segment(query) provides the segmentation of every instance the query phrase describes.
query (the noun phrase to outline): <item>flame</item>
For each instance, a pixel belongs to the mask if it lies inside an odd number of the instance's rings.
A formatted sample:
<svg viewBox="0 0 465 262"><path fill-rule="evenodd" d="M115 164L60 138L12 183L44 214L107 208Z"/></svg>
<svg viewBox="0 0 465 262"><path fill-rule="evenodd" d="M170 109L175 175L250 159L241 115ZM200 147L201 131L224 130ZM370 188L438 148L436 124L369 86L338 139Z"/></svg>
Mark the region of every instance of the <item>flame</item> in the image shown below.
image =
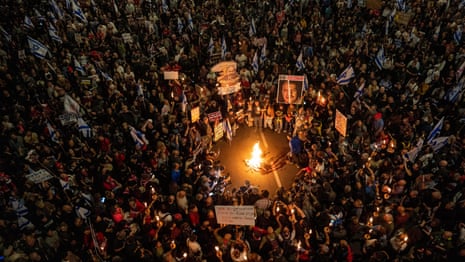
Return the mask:
<svg viewBox="0 0 465 262"><path fill-rule="evenodd" d="M248 165L252 168L255 169L259 169L262 161L261 154L262 156L262 150L260 149L259 142L258 142L254 144L252 152L252 158L247 161Z"/></svg>

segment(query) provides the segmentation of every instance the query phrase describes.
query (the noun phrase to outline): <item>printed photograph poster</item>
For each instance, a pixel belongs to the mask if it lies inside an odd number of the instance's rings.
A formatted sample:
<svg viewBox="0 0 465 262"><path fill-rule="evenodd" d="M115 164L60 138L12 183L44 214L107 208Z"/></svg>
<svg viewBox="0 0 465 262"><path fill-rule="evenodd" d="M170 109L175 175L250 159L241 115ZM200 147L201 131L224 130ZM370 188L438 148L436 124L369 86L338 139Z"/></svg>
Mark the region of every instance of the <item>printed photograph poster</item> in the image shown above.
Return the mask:
<svg viewBox="0 0 465 262"><path fill-rule="evenodd" d="M215 211L217 219L217 223L221 224L234 225L248 225L255 226L255 211L253 205L230 206L222 205L215 205Z"/></svg>
<svg viewBox="0 0 465 262"><path fill-rule="evenodd" d="M305 77L302 75L279 75L278 86L276 101L277 103L292 104L301 104L302 102L304 81Z"/></svg>
<svg viewBox="0 0 465 262"><path fill-rule="evenodd" d="M346 136L347 128L347 117L344 115L338 110L336 110L335 125L336 130L343 136L345 137Z"/></svg>

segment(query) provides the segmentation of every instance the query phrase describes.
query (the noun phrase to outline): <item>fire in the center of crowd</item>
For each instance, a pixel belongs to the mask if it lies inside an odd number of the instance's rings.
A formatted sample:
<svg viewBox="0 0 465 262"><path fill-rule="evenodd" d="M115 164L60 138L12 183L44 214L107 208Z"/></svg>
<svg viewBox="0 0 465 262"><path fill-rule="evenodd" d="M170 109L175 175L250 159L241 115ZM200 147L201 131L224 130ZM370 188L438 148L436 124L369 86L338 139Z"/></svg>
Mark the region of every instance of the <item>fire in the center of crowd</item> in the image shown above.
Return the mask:
<svg viewBox="0 0 465 262"><path fill-rule="evenodd" d="M258 142L254 144L252 152L252 156L250 159L246 160L246 164L252 169L256 170L260 169L262 160L262 151L259 145L259 142Z"/></svg>

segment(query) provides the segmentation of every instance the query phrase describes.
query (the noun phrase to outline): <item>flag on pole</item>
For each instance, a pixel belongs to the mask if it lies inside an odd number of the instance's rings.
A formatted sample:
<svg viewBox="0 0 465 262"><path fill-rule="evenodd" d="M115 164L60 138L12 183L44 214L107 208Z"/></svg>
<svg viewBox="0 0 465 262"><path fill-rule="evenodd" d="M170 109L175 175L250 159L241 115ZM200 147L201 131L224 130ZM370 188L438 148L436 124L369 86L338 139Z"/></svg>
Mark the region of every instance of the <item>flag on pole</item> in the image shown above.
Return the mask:
<svg viewBox="0 0 465 262"><path fill-rule="evenodd" d="M162 13L164 13L168 12L169 8L168 4L167 4L166 0L162 0L162 6L161 4Z"/></svg>
<svg viewBox="0 0 465 262"><path fill-rule="evenodd" d="M296 67L298 71L302 71L305 67L303 60L303 54L302 50L301 50L296 62Z"/></svg>
<svg viewBox="0 0 465 262"><path fill-rule="evenodd" d="M257 73L259 69L258 54L258 50L256 50L252 61L252 67L255 73Z"/></svg>
<svg viewBox="0 0 465 262"><path fill-rule="evenodd" d="M251 37L256 35L256 30L254 18L252 18L251 21L249 29L249 37Z"/></svg>
<svg viewBox="0 0 465 262"><path fill-rule="evenodd" d="M56 131L51 125L48 121L47 123L47 129L49 133L50 138L53 142L58 143L59 143L59 140L58 135Z"/></svg>
<svg viewBox="0 0 465 262"><path fill-rule="evenodd" d="M61 9L57 4L55 0L49 0L49 1L51 8L55 14L59 19L62 19L64 15L62 10Z"/></svg>
<svg viewBox="0 0 465 262"><path fill-rule="evenodd" d="M11 42L11 36L0 24L0 32L7 42Z"/></svg>
<svg viewBox="0 0 465 262"><path fill-rule="evenodd" d="M82 22L85 23L87 23L87 21L86 17L84 13L78 4L78 3L75 2L75 0L71 0L72 13Z"/></svg>
<svg viewBox="0 0 465 262"><path fill-rule="evenodd" d="M349 84L351 79L355 77L355 73L353 68L350 64L337 78L337 80L336 80L339 85L345 85Z"/></svg>
<svg viewBox="0 0 465 262"><path fill-rule="evenodd" d="M417 143L415 147L406 153L405 153L403 157L408 161L412 163L414 163L423 146L424 140L421 138L420 138Z"/></svg>
<svg viewBox="0 0 465 262"><path fill-rule="evenodd" d="M428 145L437 135L439 135L442 129L443 124L444 120L444 117L442 117L439 121L434 127L429 134L426 139Z"/></svg>
<svg viewBox="0 0 465 262"><path fill-rule="evenodd" d="M80 111L80 107L79 103L75 101L72 97L67 94L65 94L64 99L64 109L66 113L69 113L79 115Z"/></svg>
<svg viewBox="0 0 465 262"><path fill-rule="evenodd" d="M84 68L75 57L74 59L74 69L80 73L80 74L84 76L87 75L85 70Z"/></svg>
<svg viewBox="0 0 465 262"><path fill-rule="evenodd" d="M448 136L442 136L444 137L439 137L431 140L428 144L432 148L433 152L437 152L438 151L443 147L448 144L449 138Z"/></svg>
<svg viewBox="0 0 465 262"><path fill-rule="evenodd" d="M214 48L214 44L213 39L214 38L210 37L210 41L209 42L208 47L207 49L210 56L213 54Z"/></svg>
<svg viewBox="0 0 465 262"><path fill-rule="evenodd" d="M184 114L186 112L188 101L187 103L187 98L184 91L183 89L181 96L181 109Z"/></svg>
<svg viewBox="0 0 465 262"><path fill-rule="evenodd" d="M229 141L233 141L232 140L233 135L231 126L230 122L228 118L227 117L224 121L223 119L223 127L225 131L226 135L226 137Z"/></svg>
<svg viewBox="0 0 465 262"><path fill-rule="evenodd" d="M221 58L224 59L225 59L226 54L227 50L227 46L226 41L224 36L224 34L222 38L221 49Z"/></svg>
<svg viewBox="0 0 465 262"><path fill-rule="evenodd" d="M104 72L98 68L97 69L97 70L103 78L107 81L113 81L113 80L110 76L110 75Z"/></svg>
<svg viewBox="0 0 465 262"><path fill-rule="evenodd" d="M34 29L35 26L34 25L30 17L26 15L24 19L24 23L23 24L25 29L31 30Z"/></svg>
<svg viewBox="0 0 465 262"><path fill-rule="evenodd" d="M375 63L377 67L381 70L383 69L384 64L386 60L386 58L384 53L384 49L382 46L378 51L376 56L375 59Z"/></svg>
<svg viewBox="0 0 465 262"><path fill-rule="evenodd" d="M183 30L184 25L183 24L180 17L178 17L177 20L177 29L179 34L181 35Z"/></svg>
<svg viewBox="0 0 465 262"><path fill-rule="evenodd" d="M455 87L449 90L445 97L445 100L451 102L451 103L455 103L458 99L464 90L465 81L465 77L462 77Z"/></svg>
<svg viewBox="0 0 465 262"><path fill-rule="evenodd" d="M135 144L136 148L143 149L147 144L148 146L149 142L145 137L145 134L140 131L136 130L134 127L130 126L129 125L130 134Z"/></svg>
<svg viewBox="0 0 465 262"><path fill-rule="evenodd" d="M263 64L266 59L267 59L266 54L267 42L265 42L261 50L260 57L260 64Z"/></svg>
<svg viewBox="0 0 465 262"><path fill-rule="evenodd" d="M191 31L195 30L194 29L194 25L192 17L190 12L189 11L187 18L188 29Z"/></svg>
<svg viewBox="0 0 465 262"><path fill-rule="evenodd" d="M306 74L304 74L304 79L303 86L305 91L309 90L308 89L308 79Z"/></svg>
<svg viewBox="0 0 465 262"><path fill-rule="evenodd" d="M46 57L46 56L49 51L47 47L40 42L28 36L28 43L31 54L32 54L38 58L42 59Z"/></svg>
<svg viewBox="0 0 465 262"><path fill-rule="evenodd" d="M57 31L55 27L51 24L49 24L49 30L48 28L49 34L49 35L51 38L53 40L57 42L62 43L62 40L60 36L59 36Z"/></svg>
<svg viewBox="0 0 465 262"><path fill-rule="evenodd" d="M459 45L461 41L462 37L462 28L459 24L459 26L457 26L457 30L455 32L453 38L454 36L454 41L455 41L457 45Z"/></svg>
<svg viewBox="0 0 465 262"><path fill-rule="evenodd" d="M356 91L354 95L354 99L358 99L363 96L365 84L367 82L363 81L360 85Z"/></svg>
<svg viewBox="0 0 465 262"><path fill-rule="evenodd" d="M91 138L93 135L93 133L91 127L81 118L83 117L79 117L77 120L78 129L80 133L81 133L83 137L87 138Z"/></svg>

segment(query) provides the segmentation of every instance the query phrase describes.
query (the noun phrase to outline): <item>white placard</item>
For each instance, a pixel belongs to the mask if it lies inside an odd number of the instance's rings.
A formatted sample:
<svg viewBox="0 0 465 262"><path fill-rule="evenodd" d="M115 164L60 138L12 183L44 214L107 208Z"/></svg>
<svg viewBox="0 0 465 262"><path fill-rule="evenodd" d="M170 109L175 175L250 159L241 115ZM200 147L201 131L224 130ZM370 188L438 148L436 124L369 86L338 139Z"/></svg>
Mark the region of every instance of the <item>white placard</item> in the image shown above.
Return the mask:
<svg viewBox="0 0 465 262"><path fill-rule="evenodd" d="M238 225L255 225L255 213L254 206L250 205L234 206L230 206L216 205L215 210L217 221L217 223L221 224Z"/></svg>
<svg viewBox="0 0 465 262"><path fill-rule="evenodd" d="M54 177L48 172L44 169L40 169L36 171L27 175L26 174L26 178L36 184L46 181Z"/></svg>

